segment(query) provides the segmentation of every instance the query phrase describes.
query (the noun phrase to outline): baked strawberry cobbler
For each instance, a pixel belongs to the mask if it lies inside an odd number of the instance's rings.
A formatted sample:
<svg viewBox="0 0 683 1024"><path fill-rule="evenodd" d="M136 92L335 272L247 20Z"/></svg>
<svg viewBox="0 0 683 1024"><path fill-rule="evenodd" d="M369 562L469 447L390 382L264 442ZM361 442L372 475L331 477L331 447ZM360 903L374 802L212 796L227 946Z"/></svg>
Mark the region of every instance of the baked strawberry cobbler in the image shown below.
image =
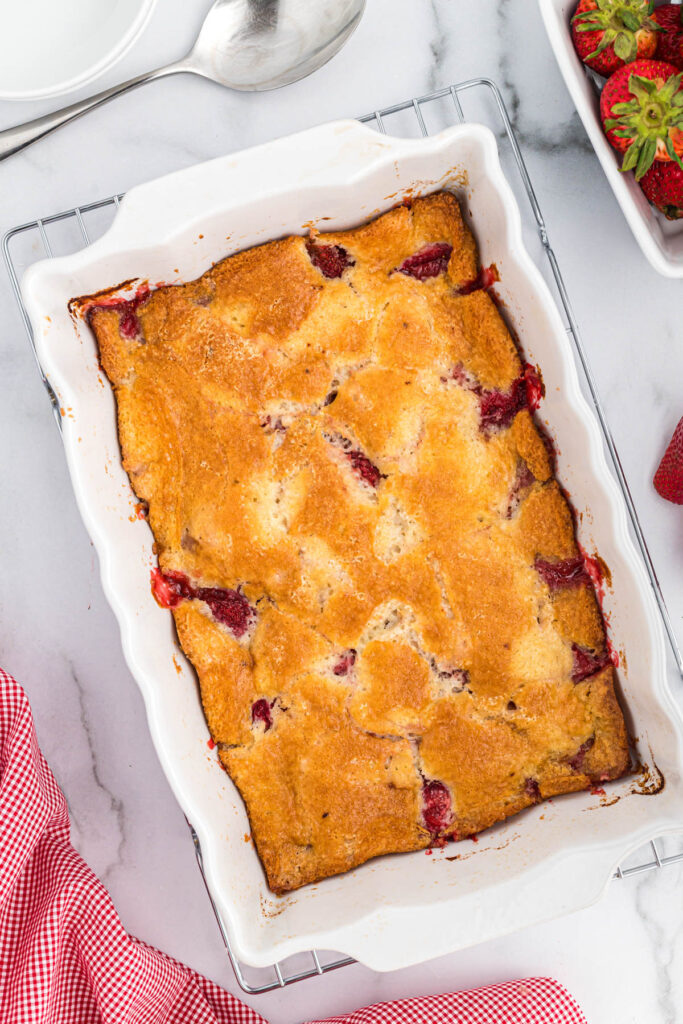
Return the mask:
<svg viewBox="0 0 683 1024"><path fill-rule="evenodd" d="M594 589L575 540L572 518L531 413L542 390L537 374L523 362L487 289L493 275L480 271L474 242L452 194L438 193L393 210L352 231L274 241L223 260L195 281L106 307L95 297L88 316L117 399L122 458L136 494L146 503L160 561L152 586L158 602L172 611L182 647L196 669L206 718L219 755L246 802L254 840L272 890L281 893L354 867L371 858L467 837L547 797L615 779L628 770L627 738Z"/></svg>

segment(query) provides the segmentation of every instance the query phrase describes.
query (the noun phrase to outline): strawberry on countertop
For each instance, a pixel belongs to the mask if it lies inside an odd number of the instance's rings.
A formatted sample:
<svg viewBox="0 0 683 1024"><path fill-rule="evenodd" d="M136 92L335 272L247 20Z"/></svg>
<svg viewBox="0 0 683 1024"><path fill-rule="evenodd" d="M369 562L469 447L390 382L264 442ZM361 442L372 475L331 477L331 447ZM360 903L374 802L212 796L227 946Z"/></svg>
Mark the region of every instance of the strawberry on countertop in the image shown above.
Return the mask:
<svg viewBox="0 0 683 1024"><path fill-rule="evenodd" d="M662 61L638 60L622 68L610 77L601 94L600 111L607 137L613 147L625 154L622 171L633 169L639 181L656 161L673 161L683 170L683 75L672 65Z"/></svg>
<svg viewBox="0 0 683 1024"><path fill-rule="evenodd" d="M599 74L607 77L630 61L654 56L657 44L658 26L653 17L653 0L579 0L570 26L575 48L581 60Z"/></svg>
<svg viewBox="0 0 683 1024"><path fill-rule="evenodd" d="M662 30L658 34L655 58L670 63L683 71L683 5L668 3L656 8L653 13L653 17Z"/></svg>
<svg viewBox="0 0 683 1024"><path fill-rule="evenodd" d="M653 480L655 488L662 497L672 502L683 505L683 418L681 418L674 432L672 439L657 470Z"/></svg>

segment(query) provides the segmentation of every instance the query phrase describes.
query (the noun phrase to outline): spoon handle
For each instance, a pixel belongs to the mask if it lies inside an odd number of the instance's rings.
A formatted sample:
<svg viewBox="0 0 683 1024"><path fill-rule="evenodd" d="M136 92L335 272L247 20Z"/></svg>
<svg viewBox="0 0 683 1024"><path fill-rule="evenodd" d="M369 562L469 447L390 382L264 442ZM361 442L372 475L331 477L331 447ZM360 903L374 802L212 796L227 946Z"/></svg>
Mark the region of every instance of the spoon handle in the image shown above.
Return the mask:
<svg viewBox="0 0 683 1024"><path fill-rule="evenodd" d="M190 61L186 59L165 66L140 75L109 89L81 101L28 122L0 131L0 161L23 149L44 136L115 97L138 87L147 82L178 73L194 71Z"/></svg>

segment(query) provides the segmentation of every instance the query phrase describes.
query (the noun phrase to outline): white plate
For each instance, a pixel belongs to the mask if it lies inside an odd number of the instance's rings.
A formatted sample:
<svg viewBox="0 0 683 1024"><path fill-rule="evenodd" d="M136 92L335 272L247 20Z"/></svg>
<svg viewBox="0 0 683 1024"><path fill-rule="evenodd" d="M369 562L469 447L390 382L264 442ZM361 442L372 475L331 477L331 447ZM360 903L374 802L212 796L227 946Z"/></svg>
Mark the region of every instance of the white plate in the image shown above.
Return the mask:
<svg viewBox="0 0 683 1024"><path fill-rule="evenodd" d="M666 688L664 647L657 610L645 572L629 538L623 499L606 466L599 429L581 394L569 341L546 287L522 245L520 214L500 167L494 135L482 126L464 125L423 140L392 139L345 120L188 169L130 191L106 236L77 254L33 265L24 277L23 292L35 334L39 358L63 408L64 444L80 510L99 555L104 589L119 620L126 659L144 695L151 732L163 766L184 811L200 837L208 883L240 960L260 966L310 948L334 949L353 956L376 970L390 970L428 959L591 903L601 894L619 860L651 837L680 830L683 818L682 723ZM610 785L609 795L622 797L610 806L591 793L574 794L534 808L482 834L478 842L383 858L278 899L270 893L253 846L243 839L250 829L242 801L211 750L192 669L179 652L170 614L156 606L150 592L149 568L155 563L149 526L133 516L135 500L120 461L113 395L100 370L91 331L68 316L67 300L134 277L170 282L193 279L221 256L318 223L322 230L347 228L393 206L407 192L426 193L440 187L453 188L471 214L484 263L496 262L502 278L498 290L528 357L542 367L548 395L539 411L559 443L559 473L578 510L580 540L590 551L596 546L611 569L615 588L605 596L613 643L623 653L620 679L643 761L652 768L653 755L666 778L666 787L653 796L630 795L632 779Z"/></svg>
<svg viewBox="0 0 683 1024"><path fill-rule="evenodd" d="M549 39L563 77L599 160L630 227L643 252L651 264L660 274L674 278L683 278L683 219L669 221L647 201L633 174L620 172L620 158L604 136L599 113L599 93L593 81L575 52L569 28L570 19L578 0L538 0Z"/></svg>
<svg viewBox="0 0 683 1024"><path fill-rule="evenodd" d="M58 96L83 86L110 68L130 47L146 25L157 0L8 0L2 6L2 31L0 35L0 99L32 100Z"/></svg>

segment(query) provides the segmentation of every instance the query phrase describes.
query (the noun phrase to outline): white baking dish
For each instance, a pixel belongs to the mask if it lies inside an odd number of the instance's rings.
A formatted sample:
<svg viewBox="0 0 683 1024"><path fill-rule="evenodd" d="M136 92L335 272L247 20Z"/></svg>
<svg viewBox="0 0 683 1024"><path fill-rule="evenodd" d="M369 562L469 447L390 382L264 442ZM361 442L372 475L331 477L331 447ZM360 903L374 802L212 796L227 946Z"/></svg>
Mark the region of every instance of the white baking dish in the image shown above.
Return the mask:
<svg viewBox="0 0 683 1024"><path fill-rule="evenodd" d="M74 255L35 264L21 284L42 366L62 405L65 449L80 509L99 555L104 589L119 620L126 659L144 695L152 736L167 776L201 843L208 883L240 960L260 967L310 947L339 950L380 971L419 962L582 906L598 898L619 860L649 838L679 830L683 821L682 734L679 716L666 688L663 638L649 583L629 537L622 497L606 466L599 428L580 391L570 345L549 292L522 245L520 214L500 168L494 135L482 126L465 125L424 140L394 140L346 120L194 167L135 189L125 197L112 228L96 243ZM610 785L608 797L579 793L531 809L482 835L476 845L469 841L440 850L386 857L279 899L270 894L252 844L243 804L211 750L193 672L178 649L170 614L156 606L150 592L149 572L155 561L149 527L133 515L134 499L120 461L112 393L102 374L90 330L69 317L67 301L131 278L168 282L193 279L221 256L316 223L322 230L348 228L392 206L406 194L426 193L442 186L455 190L471 214L484 264L495 260L502 279L497 288L528 357L542 367L548 394L539 411L557 441L560 477L577 507L581 542L590 550L597 548L612 570L613 586L604 599L613 643L622 654L620 678L641 757L655 778L654 757L668 784L653 796L631 795L634 779Z"/></svg>
<svg viewBox="0 0 683 1024"><path fill-rule="evenodd" d="M599 92L591 76L575 52L569 29L570 20L578 0L538 0L548 36L563 77L599 160L630 227L645 256L658 272L671 278L683 278L683 220L669 221L647 201L633 174L620 172L620 158L605 137L599 114Z"/></svg>

